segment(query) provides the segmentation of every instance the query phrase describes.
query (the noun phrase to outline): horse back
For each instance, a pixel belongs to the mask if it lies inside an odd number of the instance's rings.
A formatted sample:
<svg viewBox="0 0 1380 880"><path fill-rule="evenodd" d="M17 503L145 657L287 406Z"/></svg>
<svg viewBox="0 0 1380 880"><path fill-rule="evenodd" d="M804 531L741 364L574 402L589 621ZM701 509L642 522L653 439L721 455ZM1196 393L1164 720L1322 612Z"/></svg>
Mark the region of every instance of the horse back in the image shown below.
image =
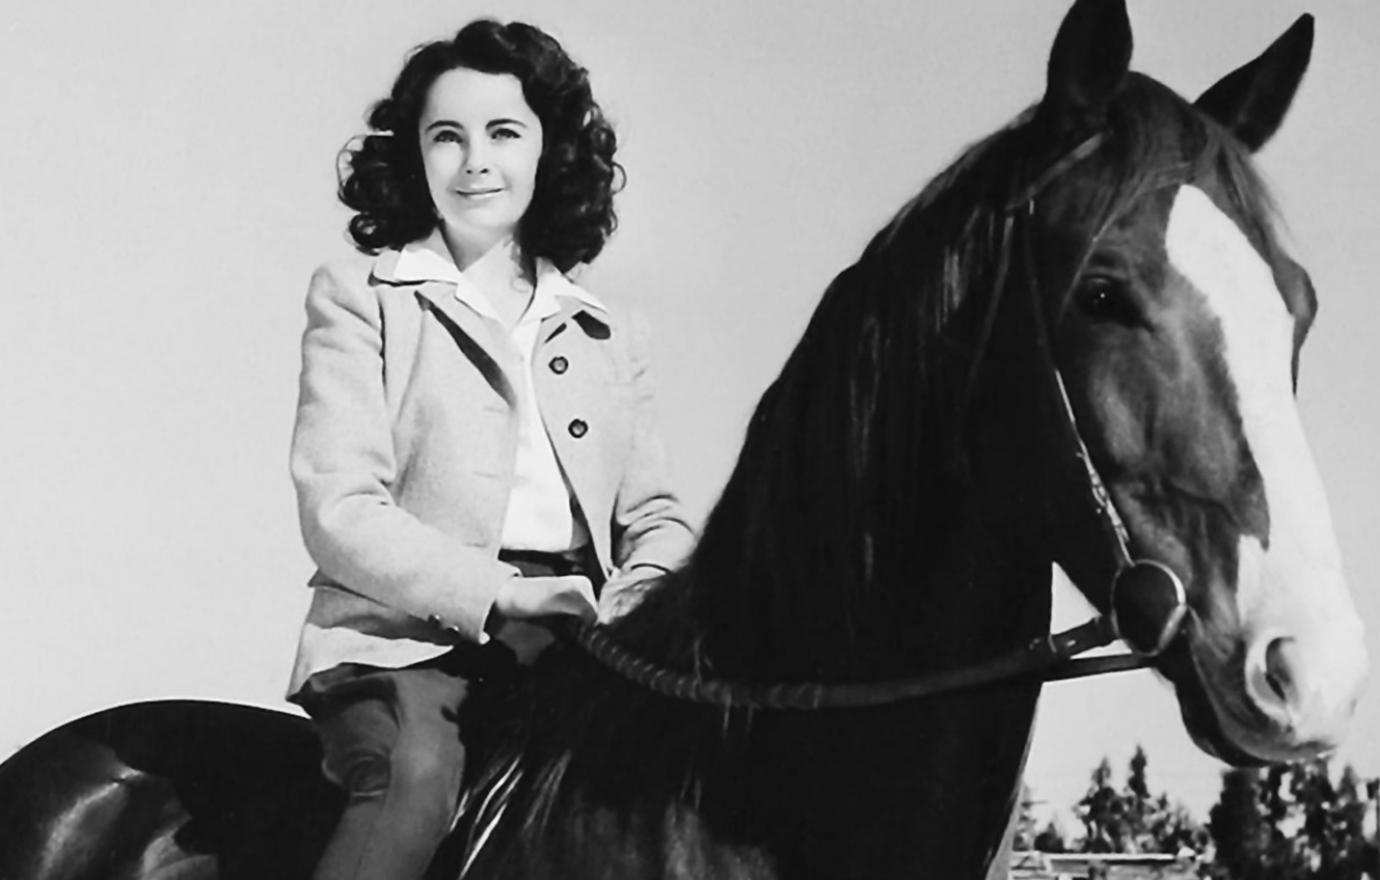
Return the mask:
<svg viewBox="0 0 1380 880"><path fill-rule="evenodd" d="M320 750L308 721L285 713L239 705L196 701L160 701L119 706L73 721L42 736L0 765L0 880L55 880L59 878L263 878L308 876L339 812L342 796L319 775Z"/></svg>

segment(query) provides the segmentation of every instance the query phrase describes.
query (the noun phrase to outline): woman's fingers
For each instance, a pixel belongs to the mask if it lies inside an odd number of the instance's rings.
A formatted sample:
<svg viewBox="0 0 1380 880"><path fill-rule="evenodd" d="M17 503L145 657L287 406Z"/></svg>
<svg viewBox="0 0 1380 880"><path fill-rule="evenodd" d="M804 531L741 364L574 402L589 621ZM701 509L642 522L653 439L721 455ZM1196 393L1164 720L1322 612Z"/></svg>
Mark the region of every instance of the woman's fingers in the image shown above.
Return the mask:
<svg viewBox="0 0 1380 880"><path fill-rule="evenodd" d="M495 600L495 610L509 619L527 619L553 615L569 615L592 621L597 615L597 605L591 580L578 574L554 577L514 577L504 584Z"/></svg>

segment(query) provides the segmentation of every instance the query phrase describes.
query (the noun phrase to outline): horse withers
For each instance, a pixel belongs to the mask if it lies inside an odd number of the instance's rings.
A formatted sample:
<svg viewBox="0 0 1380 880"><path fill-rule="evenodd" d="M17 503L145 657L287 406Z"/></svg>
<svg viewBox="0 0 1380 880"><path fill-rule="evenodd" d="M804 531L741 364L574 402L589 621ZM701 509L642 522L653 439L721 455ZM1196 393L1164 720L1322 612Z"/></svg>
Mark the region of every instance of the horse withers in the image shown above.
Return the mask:
<svg viewBox="0 0 1380 880"><path fill-rule="evenodd" d="M966 151L912 200L829 286L801 341L755 410L738 463L690 561L655 585L608 636L650 666L695 681L882 686L898 678L980 666L1048 636L1050 563L1058 563L1101 611L1111 613L1111 586L1132 560L1157 566L1182 587L1187 611L1153 662L1175 689L1188 731L1205 750L1240 765L1303 759L1341 739L1367 667L1360 623L1346 591L1325 502L1292 401L1299 351L1317 306L1307 274L1279 246L1271 204L1250 157L1280 126L1311 54L1311 19L1304 18L1264 52L1191 103L1129 67L1132 38L1123 0L1076 0L1058 31L1040 102ZM855 709L754 708L729 687L718 705L700 705L645 688L574 648L560 645L518 686L475 695L473 778L455 832L434 864L434 876L488 878L797 878L978 877L1001 870L999 853L1021 772L1040 683L1033 675ZM299 720L240 707L160 704L117 708L50 733L0 767L0 878L287 876L310 864L333 805ZM288 763L268 775L204 773L245 755L264 760L277 740ZM1133 600L1117 607L1125 632L1144 630ZM280 865L281 872L255 875L247 865Z"/></svg>

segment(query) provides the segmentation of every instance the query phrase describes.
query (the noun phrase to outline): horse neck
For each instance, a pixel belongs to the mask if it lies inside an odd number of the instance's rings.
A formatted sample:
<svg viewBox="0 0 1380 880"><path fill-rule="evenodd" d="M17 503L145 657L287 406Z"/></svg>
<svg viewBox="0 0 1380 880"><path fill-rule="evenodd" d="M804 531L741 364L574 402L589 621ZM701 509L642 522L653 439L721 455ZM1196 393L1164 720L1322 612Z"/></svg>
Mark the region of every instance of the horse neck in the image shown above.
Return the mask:
<svg viewBox="0 0 1380 880"><path fill-rule="evenodd" d="M724 788L724 813L760 832L785 876L980 876L999 841L1024 758L1038 687L1028 682L943 695L868 712L818 713L767 713L752 716L743 754L705 788ZM878 538L896 542L892 553L874 548L874 573L886 572L865 595L845 595L848 584L806 584L800 601L812 603L809 614L795 606L784 620L809 622L811 628L772 630L759 623L728 633L749 649L733 655L727 640L714 642L713 663L727 657L743 665L726 674L762 679L893 678L915 672L948 669L991 659L1047 630L1049 616L1048 563L1030 522L1022 522L1013 500L1026 497L1025 486L952 479L946 466L926 475L920 503L896 515L914 535L909 543L896 534ZM829 529L797 536L797 544L838 539ZM760 795L767 807L747 818L741 803L756 804ZM730 486L730 492L752 492L747 480ZM942 838L915 829L947 828ZM755 585L741 580L733 585L746 593ZM885 503L903 507L900 492ZM794 665L772 663L786 653Z"/></svg>

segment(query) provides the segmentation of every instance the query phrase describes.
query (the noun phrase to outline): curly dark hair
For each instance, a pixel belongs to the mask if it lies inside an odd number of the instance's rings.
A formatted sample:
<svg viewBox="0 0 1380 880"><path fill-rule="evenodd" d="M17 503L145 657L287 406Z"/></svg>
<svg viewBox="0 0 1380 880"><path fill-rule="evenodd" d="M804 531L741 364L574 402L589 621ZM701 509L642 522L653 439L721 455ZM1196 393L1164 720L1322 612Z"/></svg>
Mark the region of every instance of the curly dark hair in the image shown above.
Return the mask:
<svg viewBox="0 0 1380 880"><path fill-rule="evenodd" d="M355 139L344 150L338 193L342 202L357 212L347 226L358 249L370 254L429 236L438 220L427 186L421 156L417 125L429 90L440 75L457 68L517 76L526 101L542 123L543 143L532 199L514 234L525 261L547 258L562 271L594 260L617 225L612 199L626 180L622 166L615 161L616 135L592 95L587 71L574 62L555 39L532 25L480 19L465 26L451 39L422 44L409 55L388 96L373 105L366 120L374 132Z"/></svg>

